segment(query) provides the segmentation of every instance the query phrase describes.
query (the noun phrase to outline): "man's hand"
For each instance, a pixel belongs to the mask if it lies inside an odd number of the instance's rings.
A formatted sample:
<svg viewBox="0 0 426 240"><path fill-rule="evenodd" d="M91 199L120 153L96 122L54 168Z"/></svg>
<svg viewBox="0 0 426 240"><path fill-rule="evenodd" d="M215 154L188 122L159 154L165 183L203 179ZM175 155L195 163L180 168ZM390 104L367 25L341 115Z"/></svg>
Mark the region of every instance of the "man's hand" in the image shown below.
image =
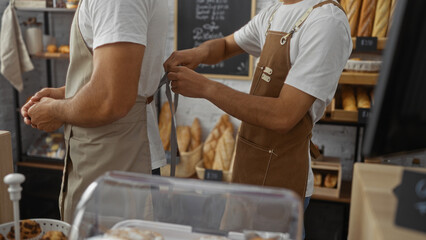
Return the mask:
<svg viewBox="0 0 426 240"><path fill-rule="evenodd" d="M190 49L178 51L173 52L163 65L166 72L170 72L170 70L174 67L179 66L183 66L187 67L191 69L195 69L197 66L203 62L203 51L198 48L194 48Z"/></svg>
<svg viewBox="0 0 426 240"><path fill-rule="evenodd" d="M32 105L28 110L28 115L31 119L31 125L36 128L47 132L51 132L56 130L61 127L64 123L61 121L52 117L51 113L52 111L51 104L55 101L53 98L43 97L40 101Z"/></svg>
<svg viewBox="0 0 426 240"><path fill-rule="evenodd" d="M30 100L22 106L21 110L21 114L24 119L24 123L30 126L32 125L31 120L29 117L28 112L29 108L30 108L36 103L40 101L43 97L47 97L55 99L64 99L65 95L65 87L60 87L62 88L44 88L32 96Z"/></svg>
<svg viewBox="0 0 426 240"><path fill-rule="evenodd" d="M213 86L214 82L208 79L202 75L186 67L182 66L175 67L171 68L170 67L170 71L168 75L169 80L171 80L171 88L173 92L180 94L187 97L198 98L206 98L209 91Z"/></svg>

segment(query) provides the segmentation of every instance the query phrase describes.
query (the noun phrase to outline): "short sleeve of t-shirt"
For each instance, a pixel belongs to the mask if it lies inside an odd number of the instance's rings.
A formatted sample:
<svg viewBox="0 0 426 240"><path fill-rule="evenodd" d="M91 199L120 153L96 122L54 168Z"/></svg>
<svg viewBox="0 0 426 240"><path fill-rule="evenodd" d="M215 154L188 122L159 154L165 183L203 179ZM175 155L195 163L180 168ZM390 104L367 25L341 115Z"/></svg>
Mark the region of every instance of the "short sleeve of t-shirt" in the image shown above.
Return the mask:
<svg viewBox="0 0 426 240"><path fill-rule="evenodd" d="M259 57L261 53L262 47L261 43L260 34L264 31L262 26L268 23L267 19L267 13L271 7L267 8L263 8L256 16L240 29L234 33L234 38L237 44L246 52L256 57ZM263 34L267 33L265 31Z"/></svg>
<svg viewBox="0 0 426 240"><path fill-rule="evenodd" d="M87 44L94 49L103 45L119 42L131 42L147 46L147 35L149 19L151 15L154 1L150 0L139 1L129 0L86 0L82 14L79 19L81 28L88 27L87 31L83 32L94 34L84 39L88 40Z"/></svg>
<svg viewBox="0 0 426 240"><path fill-rule="evenodd" d="M299 89L310 95L311 95L327 104L331 101L337 87L339 77L344 66L349 56L351 47L351 42L344 23L332 17L323 17L311 23L307 23L301 30L298 45L298 53L291 68L286 80L286 84L290 85Z"/></svg>

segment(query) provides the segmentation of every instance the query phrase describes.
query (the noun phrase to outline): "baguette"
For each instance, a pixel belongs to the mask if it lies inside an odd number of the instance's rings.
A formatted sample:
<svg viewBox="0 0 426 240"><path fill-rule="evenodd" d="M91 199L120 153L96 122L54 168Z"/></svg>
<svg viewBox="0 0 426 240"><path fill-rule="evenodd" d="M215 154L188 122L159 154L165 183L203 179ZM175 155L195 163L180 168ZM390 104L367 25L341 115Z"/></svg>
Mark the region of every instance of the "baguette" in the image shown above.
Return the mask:
<svg viewBox="0 0 426 240"><path fill-rule="evenodd" d="M391 1L389 0L377 0L377 4L375 17L372 35L374 37L386 37L389 22L389 18L391 7Z"/></svg>
<svg viewBox="0 0 426 240"><path fill-rule="evenodd" d="M370 37L372 34L376 9L377 0L363 0L358 27L357 36L362 37Z"/></svg>
<svg viewBox="0 0 426 240"><path fill-rule="evenodd" d="M210 133L206 139L203 148L203 159L204 167L210 170L213 166L215 154L216 147L219 139L225 130L229 128L231 129L231 132L233 132L233 127L229 119L229 116L225 114L221 117L216 125Z"/></svg>
<svg viewBox="0 0 426 240"><path fill-rule="evenodd" d="M231 128L227 128L220 138L217 145L215 152L214 162L212 168L215 170L220 170L227 171L230 169L232 156L234 150L235 142L234 138L233 137L232 130Z"/></svg>
<svg viewBox="0 0 426 240"><path fill-rule="evenodd" d="M171 113L170 109L169 104L168 102L165 102L162 107L160 114L159 121L159 128L160 136L163 146L164 150L168 150L170 146L171 125Z"/></svg>
<svg viewBox="0 0 426 240"><path fill-rule="evenodd" d="M362 0L346 0L344 4L347 6L343 8L347 11L347 13L348 19L351 30L351 35L352 37L356 37L359 19L360 11L362 3Z"/></svg>
<svg viewBox="0 0 426 240"><path fill-rule="evenodd" d="M189 148L189 151L191 151L197 148L201 143L202 132L200 123L198 118L195 118L191 126L190 130L191 136L191 140Z"/></svg>
<svg viewBox="0 0 426 240"><path fill-rule="evenodd" d="M357 111L356 102L354 93L353 88L349 87L343 87L342 90L342 106L345 111Z"/></svg>
<svg viewBox="0 0 426 240"><path fill-rule="evenodd" d="M185 152L187 152L191 139L190 127L188 126L178 126L176 130L177 132L177 139L179 151L182 153Z"/></svg>
<svg viewBox="0 0 426 240"><path fill-rule="evenodd" d="M366 90L363 88L359 87L358 89L357 87L357 104L358 108L369 108L371 107L371 103L367 94Z"/></svg>

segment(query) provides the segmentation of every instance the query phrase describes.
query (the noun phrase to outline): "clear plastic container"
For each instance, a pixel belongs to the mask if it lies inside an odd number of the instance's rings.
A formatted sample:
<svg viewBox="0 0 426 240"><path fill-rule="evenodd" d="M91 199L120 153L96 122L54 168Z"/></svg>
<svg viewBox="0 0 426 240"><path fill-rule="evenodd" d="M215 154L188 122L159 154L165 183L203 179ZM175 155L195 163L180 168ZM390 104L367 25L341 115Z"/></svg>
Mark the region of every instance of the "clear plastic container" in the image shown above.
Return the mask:
<svg viewBox="0 0 426 240"><path fill-rule="evenodd" d="M119 172L110 172L99 178L89 186L83 195L77 207L69 239L113 239L110 235L113 229L120 229L124 231L134 228L141 230L149 230L160 234L164 240L191 240L204 239L206 235L218 240L219 236L237 240L252 239L300 239L302 227L302 205L299 197L291 191L282 189L223 183L190 179L169 178L139 174Z"/></svg>

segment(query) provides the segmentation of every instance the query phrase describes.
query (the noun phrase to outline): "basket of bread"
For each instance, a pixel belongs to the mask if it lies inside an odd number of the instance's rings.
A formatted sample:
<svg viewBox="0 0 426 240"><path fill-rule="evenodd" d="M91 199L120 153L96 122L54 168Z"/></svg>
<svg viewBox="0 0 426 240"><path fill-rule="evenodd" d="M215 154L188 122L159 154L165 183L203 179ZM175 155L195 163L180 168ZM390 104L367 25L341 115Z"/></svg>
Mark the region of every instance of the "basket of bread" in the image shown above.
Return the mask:
<svg viewBox="0 0 426 240"><path fill-rule="evenodd" d="M68 223L52 219L28 219L19 221L20 229L20 233L21 239L37 240L41 239L43 240L52 239L59 240L63 240L67 239L68 233L70 229L70 225ZM7 239L11 240L16 238L15 237L14 223L10 222L9 223L1 224L0 227L0 240Z"/></svg>
<svg viewBox="0 0 426 240"><path fill-rule="evenodd" d="M176 177L192 177L195 173L195 167L197 163L202 157L202 144L201 140L202 132L200 122L198 118L195 118L191 126L177 126L177 136L178 146L180 154L180 159L176 167L176 171L175 173ZM164 149L167 153L170 149L171 121L171 115L170 108L167 101L162 107L160 115L159 124L160 135L163 145ZM161 175L166 176L170 176L170 164L161 167Z"/></svg>
<svg viewBox="0 0 426 240"><path fill-rule="evenodd" d="M199 179L204 179L205 170L207 169L218 170L223 172L223 180L229 182L231 181L232 175L232 170L235 144L235 140L233 134L233 128L232 124L229 119L229 116L225 114L226 115L222 115L218 122L208 136L204 144L202 154L203 152L203 156L202 160L197 163L196 168L197 175Z"/></svg>

